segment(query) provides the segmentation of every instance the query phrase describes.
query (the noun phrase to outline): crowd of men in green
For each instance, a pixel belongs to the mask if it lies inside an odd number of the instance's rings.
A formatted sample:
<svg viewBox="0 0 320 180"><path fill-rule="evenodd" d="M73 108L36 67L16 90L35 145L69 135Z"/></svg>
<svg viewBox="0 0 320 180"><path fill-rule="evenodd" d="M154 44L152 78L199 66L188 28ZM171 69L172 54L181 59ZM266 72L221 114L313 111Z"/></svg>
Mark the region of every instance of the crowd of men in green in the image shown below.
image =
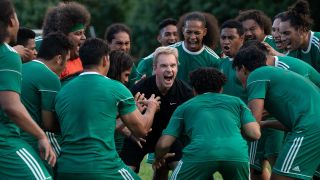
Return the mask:
<svg viewBox="0 0 320 180"><path fill-rule="evenodd" d="M201 12L187 12L177 21L171 17L159 23L159 32L157 39L161 45L150 55L140 60L136 67L130 54L131 42L131 29L124 24L115 23L107 27L104 39L94 38L86 39L85 31L90 22L90 14L86 7L76 2L65 2L49 9L45 15L42 35L37 38L32 30L21 27L11 0L0 0L0 179L141 179L137 174L144 156L153 164L153 179L168 179L168 171L173 170L170 179L211 179L214 172L219 172L224 179L320 179L320 40L320 33L311 30L312 22L308 1L299 0L286 10L274 16L273 21L261 11L253 9L239 12L238 16L222 23L220 27L220 50L216 48L213 37L218 28L217 21L213 15Z"/></svg>

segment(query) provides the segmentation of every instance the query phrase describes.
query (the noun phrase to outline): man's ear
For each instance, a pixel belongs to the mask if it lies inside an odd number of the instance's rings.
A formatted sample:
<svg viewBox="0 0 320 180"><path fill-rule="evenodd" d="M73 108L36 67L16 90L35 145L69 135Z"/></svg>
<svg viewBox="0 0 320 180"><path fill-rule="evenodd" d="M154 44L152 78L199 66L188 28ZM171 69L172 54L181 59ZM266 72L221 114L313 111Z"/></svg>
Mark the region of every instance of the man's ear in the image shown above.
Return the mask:
<svg viewBox="0 0 320 180"><path fill-rule="evenodd" d="M58 54L60 55L56 55L55 58L56 63L60 65L64 62L63 61L62 55Z"/></svg>
<svg viewBox="0 0 320 180"><path fill-rule="evenodd" d="M160 34L157 37L157 41L161 44L161 35ZM160 32L161 33L161 32Z"/></svg>
<svg viewBox="0 0 320 180"><path fill-rule="evenodd" d="M207 32L207 28L204 28L203 31L203 36L206 36Z"/></svg>
<svg viewBox="0 0 320 180"><path fill-rule="evenodd" d="M110 62L109 64L109 57L110 56L106 55L102 57L102 63L103 67L109 66Z"/></svg>
<svg viewBox="0 0 320 180"><path fill-rule="evenodd" d="M244 75L247 75L251 72L243 65L242 64L241 68L244 73Z"/></svg>

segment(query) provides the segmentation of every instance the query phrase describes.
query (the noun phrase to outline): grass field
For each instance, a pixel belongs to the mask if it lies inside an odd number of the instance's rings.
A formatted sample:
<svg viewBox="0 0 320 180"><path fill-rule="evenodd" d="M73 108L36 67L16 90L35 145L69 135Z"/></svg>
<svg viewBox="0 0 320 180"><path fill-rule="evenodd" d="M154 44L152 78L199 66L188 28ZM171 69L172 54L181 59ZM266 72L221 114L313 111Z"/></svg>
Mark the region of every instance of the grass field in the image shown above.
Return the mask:
<svg viewBox="0 0 320 180"><path fill-rule="evenodd" d="M144 159L141 164L139 175L142 179L143 180L150 180L152 179L153 171L151 165L152 164L146 163L146 160ZM220 174L219 173L215 173L214 176L214 180L223 180Z"/></svg>

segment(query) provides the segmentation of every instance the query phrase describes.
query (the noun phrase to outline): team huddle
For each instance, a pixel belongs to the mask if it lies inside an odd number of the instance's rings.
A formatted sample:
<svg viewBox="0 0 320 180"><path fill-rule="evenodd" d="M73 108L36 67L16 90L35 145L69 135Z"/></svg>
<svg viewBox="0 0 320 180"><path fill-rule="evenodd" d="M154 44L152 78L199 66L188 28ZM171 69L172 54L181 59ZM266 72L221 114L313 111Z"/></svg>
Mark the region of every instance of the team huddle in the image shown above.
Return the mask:
<svg viewBox="0 0 320 180"><path fill-rule="evenodd" d="M224 180L273 179L320 179L320 33L311 31L312 22L308 1L299 0L287 9L273 17L273 21L261 11L253 9L239 12L238 16L221 23L220 29L214 15L202 12L190 12L182 15L178 21L170 17L159 22L157 39L160 45L152 54L141 59L136 66L130 54L132 32L126 24L114 23L106 28L104 38L86 38L85 33L92 17L86 7L76 2L65 2L49 9L44 18L42 35L37 37L32 30L20 26L14 6L10 0L0 0L0 179L57 179L62 180L77 179L122 179L126 180L141 179L138 175L144 156L153 168L153 179L214 179L213 173L219 172ZM215 44L219 37L220 45Z"/></svg>

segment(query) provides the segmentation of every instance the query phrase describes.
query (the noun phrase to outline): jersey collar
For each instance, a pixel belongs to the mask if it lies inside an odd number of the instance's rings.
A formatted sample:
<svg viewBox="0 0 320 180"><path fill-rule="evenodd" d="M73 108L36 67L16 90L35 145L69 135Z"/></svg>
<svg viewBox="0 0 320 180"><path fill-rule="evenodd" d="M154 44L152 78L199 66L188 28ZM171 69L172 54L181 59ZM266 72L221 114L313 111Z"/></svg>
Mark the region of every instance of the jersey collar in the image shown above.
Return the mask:
<svg viewBox="0 0 320 180"><path fill-rule="evenodd" d="M196 52L192 52L188 50L185 46L185 44L183 40L182 46L183 50L189 54L194 55L198 55L204 51L205 47L205 46L204 44L200 50Z"/></svg>

